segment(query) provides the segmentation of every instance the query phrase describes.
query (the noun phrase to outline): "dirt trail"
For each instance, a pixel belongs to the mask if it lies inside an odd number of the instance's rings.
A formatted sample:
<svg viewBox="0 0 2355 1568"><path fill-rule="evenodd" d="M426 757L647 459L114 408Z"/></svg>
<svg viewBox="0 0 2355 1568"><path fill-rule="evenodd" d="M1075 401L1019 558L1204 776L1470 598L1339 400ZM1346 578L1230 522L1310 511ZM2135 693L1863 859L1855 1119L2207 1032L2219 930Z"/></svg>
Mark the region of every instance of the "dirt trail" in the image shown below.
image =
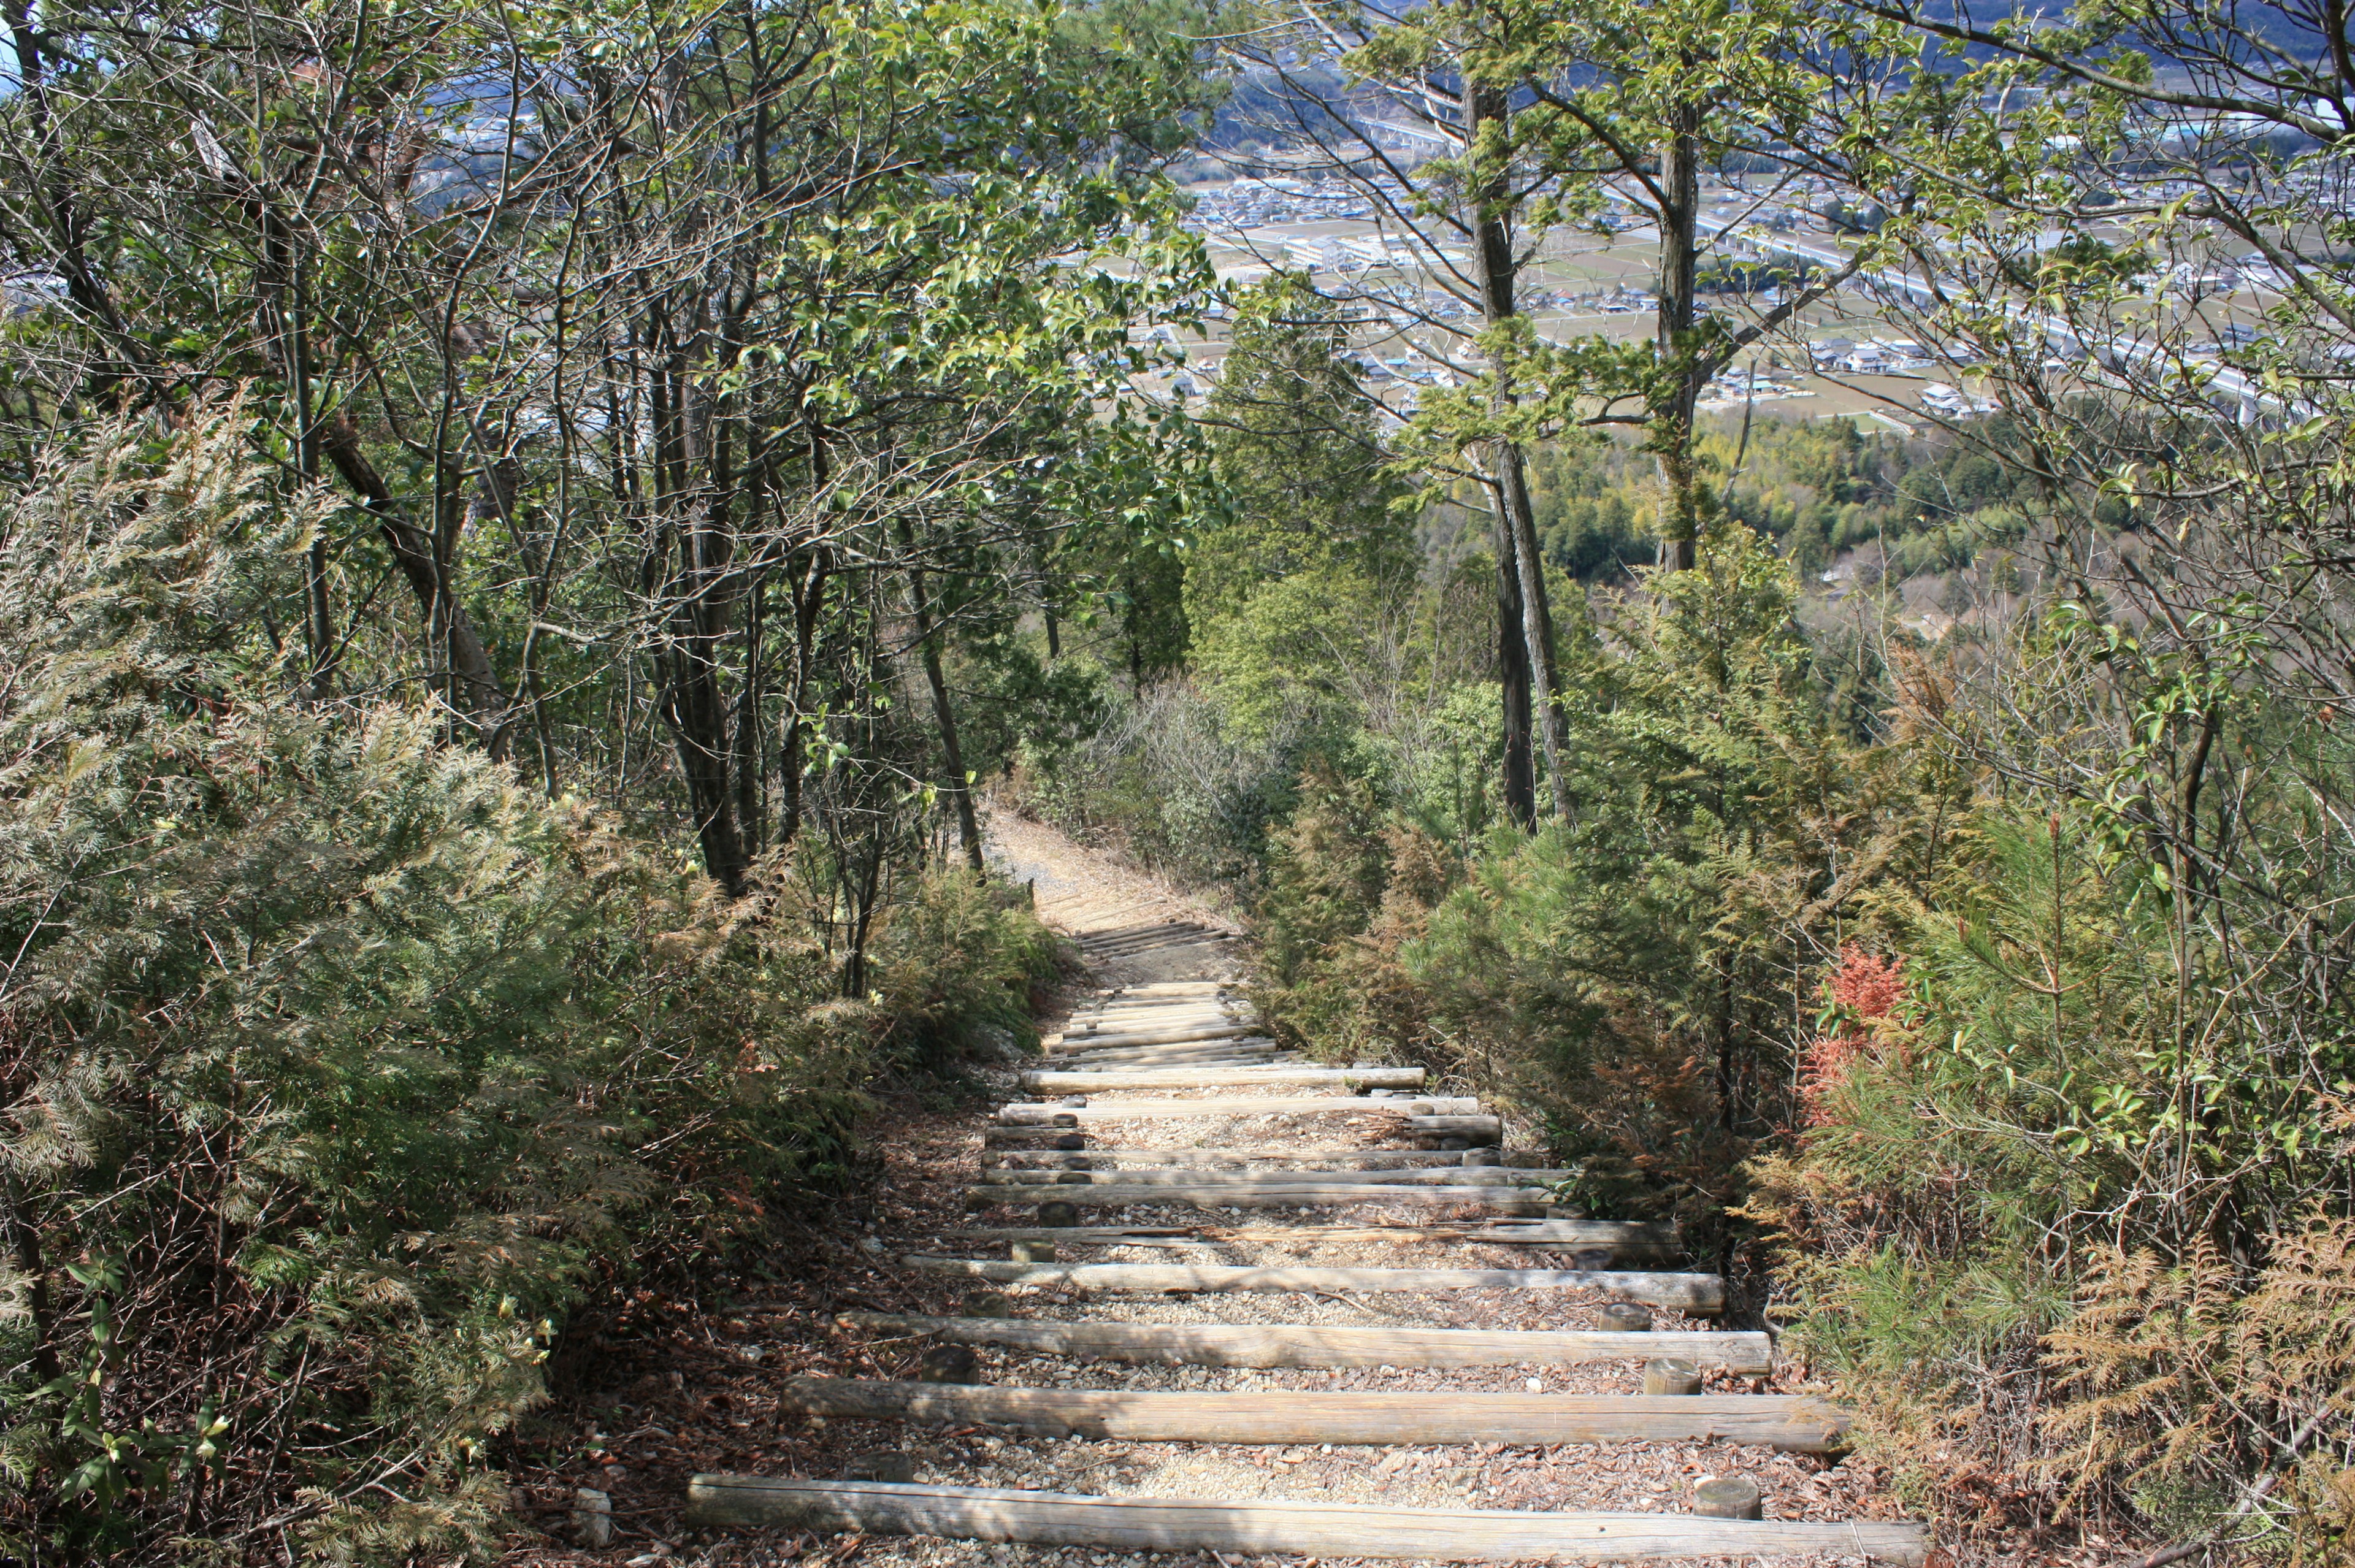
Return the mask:
<svg viewBox="0 0 2355 1568"><path fill-rule="evenodd" d="M1184 922L1240 935L1240 929L1204 903L1103 853L1079 846L1055 829L997 808L986 816L987 858L1006 877L1032 886L1039 912L1049 923L1074 937L1095 939L1146 934L1162 923ZM1171 981L1232 978L1241 974L1234 957L1217 942L1156 944L1132 954L1092 958L1091 979L1103 986L1130 986Z"/></svg>
<svg viewBox="0 0 2355 1568"><path fill-rule="evenodd" d="M1450 1510L1446 1533L1592 1509L1636 1525L1682 1526L1701 1479L1742 1477L1759 1487L1765 1522L1890 1520L1894 1511L1864 1466L1717 1440L1330 1443L1051 1437L972 1419L903 1421L801 1413L792 1377L850 1378L887 1392L919 1376L931 1335L842 1318L844 1312L961 1317L982 1390L1270 1394L1287 1419L1332 1408L1335 1394L1412 1394L1427 1414L1482 1395L1626 1396L1643 1386L1643 1357L1688 1341L1627 1339L1630 1352L1470 1364L1221 1365L1190 1353L1167 1365L1088 1360L987 1341L1034 1325L1378 1329L1590 1330L1610 1301L1692 1275L1590 1272L1669 1267L1597 1253L1593 1238L1538 1246L1518 1237L1581 1230L1579 1221L1512 1221L1523 1187L1455 1184L1527 1181L1491 1155L1444 1148L1423 1092L1345 1102L1364 1113L1278 1107L1337 1091L1265 1085L1262 1076L1307 1066L1252 1036L1239 952L1217 912L1039 826L1000 816L991 823L993 859L1034 887L1041 914L1097 955L1073 1019L1054 1020L1050 1061L1060 1069L1159 1062L1215 1082L1086 1093L1082 1107L1024 1101L1018 1068L991 1072L996 1117L971 1106L913 1118L891 1146L871 1216L812 1240L793 1275L673 1339L670 1358L621 1386L590 1463L551 1466L534 1494L555 1509L581 1484L611 1490L620 1533L606 1552L524 1552L517 1562L744 1564L862 1561L878 1568L980 1568L981 1564L1212 1568L1317 1560L1267 1549L1129 1551L1103 1539L1067 1544L888 1534L911 1494L966 1508L966 1488L1005 1494L977 1534L1023 1533L1000 1519L1027 1495L1067 1494L1080 1515L1127 1499L1205 1499L1230 1511L1262 1501ZM1540 1286L1423 1291L1361 1287L1272 1291L1087 1289L1056 1275L1069 1264L1580 1270ZM762 1530L679 1511L689 1475L912 1482L850 1489L842 1528ZM1255 1204L1260 1183L1396 1181L1417 1186L1236 1209L1224 1187L1196 1202L1124 1199L1134 1181L1188 1182L1201 1170ZM975 1273L1006 1274L1009 1250L1057 1197L1082 1200L1079 1229L1055 1227L1055 1265L1018 1280L958 1277L920 1258L976 1259ZM1765 1376L1763 1336L1753 1368L1702 1367L1706 1395L1750 1397L1783 1389ZM1193 1097L1265 1096L1270 1109L1252 1115L1119 1115ZM1776 1562L1862 1562L1825 1535ZM1701 1332L1714 1325L1662 1307L1651 1326L1664 1335ZM1479 1239L1513 1224L1535 1226L1503 1243ZM1565 1549L1594 1556L1562 1522ZM1025 1125L1060 1114L1080 1128Z"/></svg>

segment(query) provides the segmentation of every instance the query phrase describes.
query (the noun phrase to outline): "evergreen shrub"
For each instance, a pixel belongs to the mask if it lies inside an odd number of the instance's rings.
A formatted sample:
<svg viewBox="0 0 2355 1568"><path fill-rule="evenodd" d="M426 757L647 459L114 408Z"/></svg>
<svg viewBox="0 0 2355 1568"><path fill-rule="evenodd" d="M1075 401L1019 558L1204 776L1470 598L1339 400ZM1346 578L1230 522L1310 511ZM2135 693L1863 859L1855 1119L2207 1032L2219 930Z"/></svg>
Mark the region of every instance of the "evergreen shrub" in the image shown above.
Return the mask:
<svg viewBox="0 0 2355 1568"><path fill-rule="evenodd" d="M893 912L871 997L847 999L788 864L766 863L739 901L583 802L549 800L474 749L444 744L443 715L414 704L308 697L268 621L322 520L322 501L283 498L249 463L233 408L160 444L120 425L61 445L0 527L0 1557L226 1562L282 1528L322 1561L400 1562L421 1551L487 1550L505 1498L496 1440L546 1392L545 1364L572 1307L632 1274L715 1259L784 1207L837 1189L849 1177L878 1066L954 1048L980 1023L1012 1031L1052 949L1039 926L965 877L918 885Z"/></svg>

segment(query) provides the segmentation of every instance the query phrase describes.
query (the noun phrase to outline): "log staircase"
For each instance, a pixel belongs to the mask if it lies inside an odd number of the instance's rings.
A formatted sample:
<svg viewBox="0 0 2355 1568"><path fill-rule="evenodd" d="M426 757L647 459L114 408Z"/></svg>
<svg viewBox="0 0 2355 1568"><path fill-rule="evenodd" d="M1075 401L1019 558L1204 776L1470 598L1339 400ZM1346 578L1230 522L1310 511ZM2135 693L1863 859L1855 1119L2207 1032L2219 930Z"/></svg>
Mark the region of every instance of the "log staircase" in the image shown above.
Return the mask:
<svg viewBox="0 0 2355 1568"><path fill-rule="evenodd" d="M1501 1120L1471 1099L1430 1093L1423 1069L1308 1061L1258 1034L1250 1008L1228 984L1189 980L1105 991L1082 1008L984 1134L983 1179L967 1196L979 1222L940 1236L998 1256L903 1255L906 1269L974 1281L965 1317L847 1312L841 1332L928 1343L922 1381L802 1377L785 1384L782 1408L815 1418L841 1417L1153 1444L1362 1445L1710 1443L1834 1454L1847 1432L1842 1413L1815 1399L1726 1389L1771 1371L1764 1334L1652 1327L1654 1307L1707 1319L1723 1307L1721 1280L1665 1266L1680 1254L1670 1228L1555 1215L1556 1172L1501 1148ZM1678 1511L1629 1512L1404 1508L1324 1500L1105 1495L882 1479L700 1475L690 1483L689 1519L702 1527L919 1535L1134 1552L1231 1554L1439 1562L1829 1557L1922 1563L1928 1542L1916 1523L1789 1520L1747 1479L1703 1477ZM1364 1390L1125 1391L1121 1367L1316 1370L1621 1369L1642 1393ZM1246 1292L1387 1304L1378 1326L1269 1323L1257 1311L1228 1324L1016 1317L1037 1292L1098 1301L1236 1301ZM1554 1328L1433 1327L1406 1322L1419 1306L1467 1292L1540 1305ZM1010 1357L1055 1357L1090 1369L1095 1387L1014 1387L986 1382L975 1349ZM1082 944L1099 959L1220 939L1210 928L1177 921ZM1417 1267L1300 1262L1301 1251L1422 1248ZM1429 1264L1433 1247L1541 1255L1547 1266Z"/></svg>

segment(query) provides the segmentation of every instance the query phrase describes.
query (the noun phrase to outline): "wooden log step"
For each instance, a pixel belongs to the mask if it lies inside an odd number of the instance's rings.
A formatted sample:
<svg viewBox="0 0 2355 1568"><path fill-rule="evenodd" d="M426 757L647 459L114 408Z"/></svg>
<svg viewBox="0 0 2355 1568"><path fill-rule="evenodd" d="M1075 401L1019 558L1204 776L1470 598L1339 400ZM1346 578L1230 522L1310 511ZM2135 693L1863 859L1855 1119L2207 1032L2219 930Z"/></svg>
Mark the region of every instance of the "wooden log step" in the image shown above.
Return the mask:
<svg viewBox="0 0 2355 1568"><path fill-rule="evenodd" d="M1195 1149L1100 1148L1079 1153L1024 1152L983 1156L983 1166L1002 1165L1007 1168L1119 1169L1167 1168L1180 1166L1241 1168L1248 1165L1280 1165L1292 1169L1314 1167L1340 1170L1366 1170L1463 1167L1463 1152L1401 1149L1264 1147ZM1534 1168L1533 1165L1487 1168Z"/></svg>
<svg viewBox="0 0 2355 1568"><path fill-rule="evenodd" d="M1152 951L1238 940L1229 933L1199 926L1129 934L1109 934L1100 937L1082 937L1079 943L1087 955L1099 958L1126 956Z"/></svg>
<svg viewBox="0 0 2355 1568"><path fill-rule="evenodd" d="M1253 1171L1185 1168L1149 1169L999 1169L994 1174L993 1184L1035 1186L1083 1185L1264 1188L1316 1184L1321 1173L1295 1170ZM1332 1179L1349 1185L1506 1187L1549 1185L1572 1179L1579 1173L1566 1170L1521 1170L1497 1167L1465 1168L1459 1165L1414 1169L1375 1169L1329 1173Z"/></svg>
<svg viewBox="0 0 2355 1568"><path fill-rule="evenodd" d="M1539 1217L1554 1198L1548 1189L1509 1187L1420 1186L1410 1184L1333 1183L1260 1187L1101 1185L1093 1183L1028 1185L993 1183L968 1188L965 1199L970 1208L999 1203L1035 1204L1054 1198L1083 1208L1166 1204L1202 1207L1269 1208L1380 1203L1406 1206L1453 1205Z"/></svg>
<svg viewBox="0 0 2355 1568"><path fill-rule="evenodd" d="M1177 931L1209 929L1193 921L1185 919L1169 919L1147 924L1112 928L1104 931L1080 934L1076 940L1082 943L1135 940L1146 936Z"/></svg>
<svg viewBox="0 0 2355 1568"><path fill-rule="evenodd" d="M1176 1065L1153 1067L1112 1065L1073 1070L1030 1070L1019 1074L1020 1087L1036 1092L1098 1091L1173 1088L1197 1089L1226 1086L1327 1087L1348 1093L1369 1088L1418 1090L1423 1087L1427 1073L1420 1066L1353 1069L1273 1064L1208 1066Z"/></svg>
<svg viewBox="0 0 2355 1568"><path fill-rule="evenodd" d="M1076 1008L1069 1016L1071 1027L1087 1028L1124 1021L1213 1021L1220 1019L1247 1019L1256 1015L1250 1004L1230 998L1209 997L1156 999L1139 1003Z"/></svg>
<svg viewBox="0 0 2355 1568"><path fill-rule="evenodd" d="M1166 1067L1326 1067L1325 1062L1269 1040L1215 1040L1209 1045L1139 1045L1132 1050L1052 1050L1046 1053L1046 1072L1150 1072Z"/></svg>
<svg viewBox="0 0 2355 1568"><path fill-rule="evenodd" d="M1098 1264L1025 1264L909 1254L900 1261L920 1271L1021 1285L1127 1292L1424 1292L1471 1289L1602 1291L1614 1297L1711 1317L1723 1308L1723 1284L1717 1275L1599 1270L1272 1266Z"/></svg>
<svg viewBox="0 0 2355 1568"><path fill-rule="evenodd" d="M1191 1164L1212 1166L1263 1162L1367 1161L1366 1165L1348 1168L1384 1168L1462 1164L1466 1151L1430 1150L1350 1145L1296 1146L1293 1145L1216 1146L1179 1149L1092 1145L1088 1152L1091 1158L1109 1158L1142 1167ZM1541 1156L1518 1151L1504 1156L1503 1169L1540 1168L1546 1163ZM995 1133L1027 1139L1045 1134L1046 1129L992 1128L985 1129L985 1142L995 1142Z"/></svg>
<svg viewBox="0 0 2355 1568"><path fill-rule="evenodd" d="M1463 1166L1465 1152L1459 1149L1089 1149L1082 1154L1054 1154L1048 1150L982 1155L982 1167L1000 1162L1011 1170L1145 1170L1171 1166L1224 1166L1240 1171L1243 1166L1322 1167L1340 1170L1416 1170L1432 1166ZM1519 1170L1519 1166L1505 1166L1505 1170ZM1077 1161L1061 1167L1054 1161Z"/></svg>
<svg viewBox="0 0 2355 1568"><path fill-rule="evenodd" d="M1386 1242L1438 1242L1478 1244L1608 1249L1617 1257L1668 1257L1683 1251L1673 1225L1587 1221L1529 1221L1497 1218L1455 1224L1421 1225L1162 1226L959 1227L934 1232L947 1238L980 1242L1045 1241L1078 1245L1115 1245L1178 1242L1203 1245L1242 1243L1358 1244Z"/></svg>
<svg viewBox="0 0 2355 1568"><path fill-rule="evenodd" d="M1146 1025L1085 1034L1078 1037L1094 1044L1133 1046L1183 1043L1227 1039L1254 1034L1260 1027L1255 1023L1231 1020L1193 1024L1174 1024L1165 1027ZM1067 1041L1076 1038L1067 1029L1064 1038Z"/></svg>
<svg viewBox="0 0 2355 1568"><path fill-rule="evenodd" d="M1737 1375L1765 1376L1772 1369L1769 1336L1755 1332L1679 1332L1524 1331L1271 1325L1186 1325L1063 1322L1025 1319L925 1317L850 1311L837 1319L847 1326L886 1333L1122 1362L1270 1368L1547 1366L1670 1356Z"/></svg>
<svg viewBox="0 0 2355 1568"><path fill-rule="evenodd" d="M1221 1054L1259 1055L1283 1049L1273 1040L1256 1031L1209 1040L1143 1044L1093 1044L1084 1036L1061 1036L1053 1040L1046 1052L1060 1062L1094 1062L1182 1061L1189 1057ZM1243 1026L1255 1031L1257 1026Z"/></svg>
<svg viewBox="0 0 2355 1568"><path fill-rule="evenodd" d="M689 1479L687 1520L690 1527L847 1531L1097 1548L1118 1552L1226 1553L1444 1562L1616 1562L1685 1556L1760 1558L1802 1555L1864 1555L1913 1568L1928 1555L1927 1531L1913 1523L1749 1521L1673 1515L1407 1509L1386 1505L1084 1496L1041 1491L698 1474Z"/></svg>
<svg viewBox="0 0 2355 1568"><path fill-rule="evenodd" d="M1466 1113L1439 1113L1428 1115L1410 1114L1407 1129L1420 1136L1465 1136L1476 1145L1494 1146L1501 1142L1502 1119L1493 1115L1480 1114L1475 1109Z"/></svg>
<svg viewBox="0 0 2355 1568"><path fill-rule="evenodd" d="M1261 1021L1253 1011L1220 1004L1180 1008L1139 1009L1104 1013L1078 1013L1069 1018L1061 1033L1068 1038L1082 1040L1100 1034L1234 1024L1257 1027Z"/></svg>
<svg viewBox="0 0 2355 1568"><path fill-rule="evenodd" d="M1586 1395L1443 1392L1226 1392L1102 1391L798 1377L783 1380L775 1395L779 1413L1000 1425L1044 1436L1160 1442L1372 1445L1500 1443L1512 1445L1616 1442L1722 1442L1808 1454L1834 1453L1845 1445L1847 1413L1812 1396L1764 1395Z"/></svg>
<svg viewBox="0 0 2355 1568"><path fill-rule="evenodd" d="M1188 940L1235 940L1233 933L1198 921L1176 920L1147 926L1116 929L1084 934L1076 940L1098 950L1145 945L1180 944Z"/></svg>
<svg viewBox="0 0 2355 1568"><path fill-rule="evenodd" d="M1014 1149L1039 1152L1060 1149L1063 1141L1077 1137L1083 1147L1088 1136L1072 1127L1062 1127L1048 1125L985 1125L982 1136L985 1148Z"/></svg>
<svg viewBox="0 0 2355 1568"><path fill-rule="evenodd" d="M1236 1060L1263 1060L1284 1054L1297 1056L1298 1052L1287 1052L1273 1041L1254 1036L1231 1040L1167 1046L1071 1049L1067 1046L1048 1050L1046 1055L1058 1065L1138 1064L1185 1063L1200 1061Z"/></svg>
<svg viewBox="0 0 2355 1568"><path fill-rule="evenodd" d="M1297 1096L1272 1095L1131 1100L1088 1106L1013 1104L1000 1107L997 1119L1007 1125L1051 1123L1059 1114L1075 1114L1082 1125L1092 1121L1209 1115L1383 1115L1409 1118L1411 1130L1426 1130L1413 1124L1419 1120L1446 1120L1498 1129L1497 1118L1477 1115L1476 1097L1426 1097L1385 1099L1359 1096Z"/></svg>

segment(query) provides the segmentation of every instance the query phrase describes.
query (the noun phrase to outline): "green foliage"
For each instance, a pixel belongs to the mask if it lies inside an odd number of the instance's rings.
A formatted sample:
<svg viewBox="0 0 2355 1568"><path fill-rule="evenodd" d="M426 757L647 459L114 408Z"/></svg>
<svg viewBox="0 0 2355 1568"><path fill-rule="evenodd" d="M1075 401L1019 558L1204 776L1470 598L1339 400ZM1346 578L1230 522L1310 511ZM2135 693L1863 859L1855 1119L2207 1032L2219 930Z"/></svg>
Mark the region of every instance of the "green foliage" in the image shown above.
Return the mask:
<svg viewBox="0 0 2355 1568"><path fill-rule="evenodd" d="M1983 547L2017 540L2036 501L2033 484L1990 454L2007 439L2006 426L1993 420L1972 439L1934 443L1859 432L1852 421L1754 418L1744 439L1739 415L1703 421L1693 442L1698 473L1711 485L1722 514L1779 541L1785 555L1804 570L1821 570L1838 553L1885 541L1900 577L1969 566ZM1625 443L1577 440L1540 444L1531 452L1529 468L1539 534L1549 561L1581 581L1618 581L1650 557L1659 482L1649 457Z"/></svg>
<svg viewBox="0 0 2355 1568"><path fill-rule="evenodd" d="M1406 965L1431 993L1438 1031L1470 1051L1553 1132L1558 1154L1582 1170L1581 1196L1605 1212L1680 1214L1701 1238L1711 1232L1739 1153L1785 1118L1792 979L1836 920L1832 864L1875 831L1875 778L1826 725L1813 695L1808 652L1788 621L1794 590L1787 574L1750 530L1730 524L1711 534L1694 571L1652 575L1646 601L1615 628L1616 656L1590 640L1565 654L1576 821L1492 852L1432 917L1429 936L1407 951Z"/></svg>
<svg viewBox="0 0 2355 1568"><path fill-rule="evenodd" d="M838 1188L849 1174L872 1071L898 1056L938 1061L984 1027L1010 1031L1050 949L1040 928L970 881L926 883L892 913L873 999L846 1001L805 883L783 863L760 867L750 896L733 902L603 812L523 789L507 768L445 743L447 715L421 708L289 701L293 677L252 610L284 591L321 517L316 496L288 506L247 459L250 425L236 409L206 416L158 450L121 425L59 448L0 526L0 634L14 659L0 706L0 942L8 951L0 1077L10 1113L0 1147L5 1340L0 1540L17 1552L182 1556L278 1510L317 1558L383 1561L490 1540L502 1488L491 1460L496 1437L544 1394L542 1368L570 1307L625 1274L712 1257L757 1232L766 1213Z"/></svg>
<svg viewBox="0 0 2355 1568"><path fill-rule="evenodd" d="M1242 293L1235 304L1229 355L1203 416L1213 435L1213 469L1228 513L1221 526L1199 538L1188 563L1188 614L1199 627L1239 613L1262 585L1306 573L1362 581L1369 592L1393 595L1415 570L1411 539L1391 503L1405 490L1388 472L1374 422L1374 406L1359 384L1346 315L1316 294L1305 276L1280 272Z"/></svg>
<svg viewBox="0 0 2355 1568"><path fill-rule="evenodd" d="M891 914L879 939L879 1007L890 1025L881 1045L892 1056L937 1070L974 1057L1004 1059L1037 1049L1033 1010L1046 1002L1046 990L1060 973L1060 940L1031 916L1021 889L1008 889L968 869L933 871Z"/></svg>
<svg viewBox="0 0 2355 1568"><path fill-rule="evenodd" d="M1140 863L1180 879L1208 885L1256 880L1269 827L1288 814L1305 737L1295 727L1255 736L1237 726L1220 704L1190 681L1156 684L1110 702L1100 729L1051 766L1024 777L1026 805L1078 837L1122 849Z"/></svg>
<svg viewBox="0 0 2355 1568"><path fill-rule="evenodd" d="M1478 832L1490 810L1489 724L1465 706L1487 669L1477 592L1485 560L1419 572L1413 536L1348 348L1347 324L1295 275L1280 273L1241 300L1225 369L1203 417L1220 502L1216 520L1194 534L1183 556L1187 677L1156 686L1141 680L1109 706L1094 736L1064 753L1033 748L1025 784L1031 806L1075 831L1118 843L1145 862L1188 880L1256 885L1267 855L1269 827L1291 816L1305 766L1351 778L1394 780L1458 832Z"/></svg>
<svg viewBox="0 0 2355 1568"><path fill-rule="evenodd" d="M1919 1499L1962 1496L1998 1520L2030 1502L1972 1463L1997 1447L2012 1453L2016 1479L2094 1513L2126 1498L2158 1530L2194 1533L2232 1501L2234 1470L2271 1463L2355 1391L2355 1367L2314 1338L2315 1313L2339 1314L2343 1285L2296 1264L2318 1251L2343 1256L2346 1221L2300 1207L2347 1151L2345 1109L2252 1052L2252 1033L2212 1015L2185 1034L2183 976L2169 899L2153 896L2138 857L2116 855L2082 810L2029 818L1989 806L1958 827L1956 856L1928 902L1884 901L1885 937L1907 955L1905 1001L1833 1080L1824 1123L1795 1154L1763 1162L1754 1209L1798 1245L1787 1277L1799 1316L1794 1341L1870 1407L1870 1441ZM2270 1257L2233 1259L2218 1233L2269 1213ZM2321 1081L2344 1082L2351 1063L2341 1048L2311 1063ZM2260 1420L2252 1394L2270 1388Z"/></svg>

